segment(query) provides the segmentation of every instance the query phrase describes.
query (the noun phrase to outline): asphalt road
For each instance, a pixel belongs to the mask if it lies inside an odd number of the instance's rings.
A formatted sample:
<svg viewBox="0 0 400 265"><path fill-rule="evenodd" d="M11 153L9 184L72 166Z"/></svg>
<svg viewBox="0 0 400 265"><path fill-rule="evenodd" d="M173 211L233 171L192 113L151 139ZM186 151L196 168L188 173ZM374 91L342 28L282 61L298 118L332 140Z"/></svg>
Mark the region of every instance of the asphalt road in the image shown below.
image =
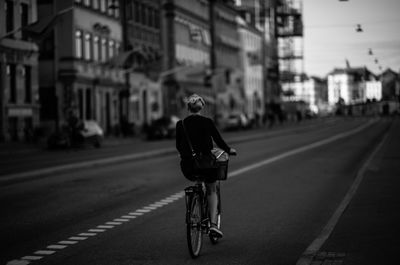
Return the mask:
<svg viewBox="0 0 400 265"><path fill-rule="evenodd" d="M61 173L0 186L1 218L1 241L0 264L87 264L271 264L278 265L295 264L300 255L320 232L346 193L361 165L389 126L389 120L345 119L327 125L314 127L310 130L294 130L271 137L259 137L250 141L238 141L233 145L238 151L238 156L231 159L230 168L231 178L222 183L223 217L224 238L215 246L206 240L200 257L194 261L188 254L185 238L183 188L189 184L181 175L176 154L158 157L151 159L125 162ZM353 131L363 125L363 130Z"/></svg>

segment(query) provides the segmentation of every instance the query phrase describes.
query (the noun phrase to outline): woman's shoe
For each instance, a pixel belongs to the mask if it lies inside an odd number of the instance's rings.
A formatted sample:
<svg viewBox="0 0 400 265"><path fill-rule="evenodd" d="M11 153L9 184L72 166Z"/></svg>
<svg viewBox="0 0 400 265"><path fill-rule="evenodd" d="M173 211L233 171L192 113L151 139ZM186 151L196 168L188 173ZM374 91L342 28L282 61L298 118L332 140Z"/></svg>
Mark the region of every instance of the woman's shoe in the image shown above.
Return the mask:
<svg viewBox="0 0 400 265"><path fill-rule="evenodd" d="M217 226L213 225L210 228L210 235L214 237L221 238L223 237L223 234L221 230L220 229L219 230Z"/></svg>

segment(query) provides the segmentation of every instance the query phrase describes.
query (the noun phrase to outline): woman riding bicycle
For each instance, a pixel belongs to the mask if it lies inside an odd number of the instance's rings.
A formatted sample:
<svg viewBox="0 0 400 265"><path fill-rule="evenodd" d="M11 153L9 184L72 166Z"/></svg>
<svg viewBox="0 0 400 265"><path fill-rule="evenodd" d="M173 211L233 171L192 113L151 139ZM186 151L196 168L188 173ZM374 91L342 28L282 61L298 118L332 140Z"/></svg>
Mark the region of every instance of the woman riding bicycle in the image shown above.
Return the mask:
<svg viewBox="0 0 400 265"><path fill-rule="evenodd" d="M193 93L188 99L187 105L189 113L189 116L184 119L184 125L189 138L196 153L209 154L213 147L213 139L219 148L230 154L236 154L236 150L228 146L219 133L213 121L209 118L202 116L200 112L206 104L203 98ZM197 173L194 169L191 149L186 139L182 121L181 119L176 125L176 147L180 154L181 158L181 163L180 163L182 172L186 178L195 182ZM210 233L217 237L221 237L224 235L217 226L217 207L218 199L216 191L216 171L215 174L210 174L205 180L211 223Z"/></svg>

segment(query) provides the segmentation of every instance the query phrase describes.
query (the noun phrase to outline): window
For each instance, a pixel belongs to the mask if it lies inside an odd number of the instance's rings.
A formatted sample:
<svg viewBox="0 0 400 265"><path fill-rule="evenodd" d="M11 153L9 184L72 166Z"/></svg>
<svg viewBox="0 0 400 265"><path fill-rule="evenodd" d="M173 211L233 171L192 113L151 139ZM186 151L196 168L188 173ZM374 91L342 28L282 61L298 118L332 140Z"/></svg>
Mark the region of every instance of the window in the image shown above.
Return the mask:
<svg viewBox="0 0 400 265"><path fill-rule="evenodd" d="M120 50L121 44L117 42L116 45L116 54L119 54L120 52Z"/></svg>
<svg viewBox="0 0 400 265"><path fill-rule="evenodd" d="M7 66L7 71L9 82L9 102L12 103L16 103L16 65L14 64L10 64L8 65Z"/></svg>
<svg viewBox="0 0 400 265"><path fill-rule="evenodd" d="M153 27L153 15L154 11L153 8L148 8L148 26Z"/></svg>
<svg viewBox="0 0 400 265"><path fill-rule="evenodd" d="M81 3L83 1L81 0L75 0L75 3Z"/></svg>
<svg viewBox="0 0 400 265"><path fill-rule="evenodd" d="M95 61L99 61L100 59L100 47L99 42L100 40L98 36L94 36L93 41L93 60Z"/></svg>
<svg viewBox="0 0 400 265"><path fill-rule="evenodd" d="M91 35L90 33L86 33L85 36L85 40L84 51L85 59L87 60L91 60L92 58L92 52L91 39Z"/></svg>
<svg viewBox="0 0 400 265"><path fill-rule="evenodd" d="M79 118L83 120L85 118L84 115L84 93L83 89L78 89L78 114Z"/></svg>
<svg viewBox="0 0 400 265"><path fill-rule="evenodd" d="M92 0L93 9L98 10L100 6L99 4L99 0Z"/></svg>
<svg viewBox="0 0 400 265"><path fill-rule="evenodd" d="M120 12L120 11L119 7L117 7L114 12L114 16L117 18L119 18Z"/></svg>
<svg viewBox="0 0 400 265"><path fill-rule="evenodd" d="M147 16L148 18L147 7L145 6L143 4L141 9L142 11L141 22L140 20L141 24L146 25L147 25Z"/></svg>
<svg viewBox="0 0 400 265"><path fill-rule="evenodd" d="M82 31L78 30L75 33L75 56L78 58L83 58L83 48L82 35Z"/></svg>
<svg viewBox="0 0 400 265"><path fill-rule="evenodd" d="M6 32L11 32L14 28L14 5L13 1L7 0L6 3L5 7L6 11Z"/></svg>
<svg viewBox="0 0 400 265"><path fill-rule="evenodd" d="M107 7L107 5L106 0L100 0L100 8L101 12L104 12L105 14Z"/></svg>
<svg viewBox="0 0 400 265"><path fill-rule="evenodd" d="M135 22L140 22L141 18L141 4L136 1L134 2L135 14Z"/></svg>
<svg viewBox="0 0 400 265"><path fill-rule="evenodd" d="M31 80L32 82L31 75L31 66L25 66L24 72L25 74L25 103L31 103L32 101L32 87Z"/></svg>
<svg viewBox="0 0 400 265"><path fill-rule="evenodd" d="M84 117L88 120L92 119L92 94L90 88L87 88L86 91L85 99L86 101L85 108L86 106L86 117Z"/></svg>
<svg viewBox="0 0 400 265"><path fill-rule="evenodd" d="M160 28L160 17L159 17L160 15L158 10L155 10L155 22L154 24L156 25L154 25L156 29Z"/></svg>
<svg viewBox="0 0 400 265"><path fill-rule="evenodd" d="M91 1L89 0L84 0L84 5L89 7L91 5Z"/></svg>
<svg viewBox="0 0 400 265"><path fill-rule="evenodd" d="M128 2L127 4L126 11L126 18L127 20L131 20L133 17L133 4L132 2Z"/></svg>
<svg viewBox="0 0 400 265"><path fill-rule="evenodd" d="M114 15L114 11L115 9L116 8L112 7L109 6L113 4L112 1L108 0L110 1L106 1L107 3L106 7L108 12L107 11L108 15L112 16Z"/></svg>
<svg viewBox="0 0 400 265"><path fill-rule="evenodd" d="M115 51L115 42L112 40L110 40L109 43L109 58L113 58L115 54L114 55Z"/></svg>
<svg viewBox="0 0 400 265"><path fill-rule="evenodd" d="M40 48L39 59L45 59L43 60L49 59L53 59L54 57L54 30L52 30L44 40L40 42Z"/></svg>
<svg viewBox="0 0 400 265"><path fill-rule="evenodd" d="M22 3L21 2L20 7L21 23L21 27L27 26L28 24L29 19L28 8L29 8L28 4ZM26 31L22 31L22 39L25 40L26 40L27 35L23 33Z"/></svg>
<svg viewBox="0 0 400 265"><path fill-rule="evenodd" d="M103 62L106 62L108 60L107 55L107 40L104 38L102 38L101 41L101 58Z"/></svg>

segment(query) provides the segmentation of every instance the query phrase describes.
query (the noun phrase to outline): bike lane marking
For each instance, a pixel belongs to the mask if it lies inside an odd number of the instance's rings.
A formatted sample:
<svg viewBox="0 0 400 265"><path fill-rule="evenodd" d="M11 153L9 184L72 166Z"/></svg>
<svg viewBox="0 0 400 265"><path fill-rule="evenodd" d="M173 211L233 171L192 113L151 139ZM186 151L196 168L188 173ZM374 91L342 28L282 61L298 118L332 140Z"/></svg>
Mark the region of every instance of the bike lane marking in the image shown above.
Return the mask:
<svg viewBox="0 0 400 265"><path fill-rule="evenodd" d="M252 170L272 163L287 157L304 152L353 135L367 128L376 122L378 120L372 120L350 131L338 134L329 138L307 145L285 152L281 154L233 171L229 174L228 178L231 178ZM106 222L104 226L111 225L113 227L101 229L103 232L89 232L79 233L78 236L70 237L69 240L79 240L75 242L77 243L86 239L95 237L98 233L102 233L114 228L117 225L121 225L141 216L151 212L159 208L172 203L184 197L186 192L180 191L165 198L150 204L138 209L133 212L124 215L109 222ZM37 260L44 258L44 256L37 256L40 253L49 253L45 255L55 254L56 250L52 249L48 249L44 250L40 250L33 253L37 255L25 256L17 260L12 260L6 263L6 265L18 265L22 264L25 265ZM69 245L67 244L63 245L59 244L61 246L65 246L64 249ZM92 231L97 229L90 229L88 231ZM133 217L126 217L131 216Z"/></svg>

